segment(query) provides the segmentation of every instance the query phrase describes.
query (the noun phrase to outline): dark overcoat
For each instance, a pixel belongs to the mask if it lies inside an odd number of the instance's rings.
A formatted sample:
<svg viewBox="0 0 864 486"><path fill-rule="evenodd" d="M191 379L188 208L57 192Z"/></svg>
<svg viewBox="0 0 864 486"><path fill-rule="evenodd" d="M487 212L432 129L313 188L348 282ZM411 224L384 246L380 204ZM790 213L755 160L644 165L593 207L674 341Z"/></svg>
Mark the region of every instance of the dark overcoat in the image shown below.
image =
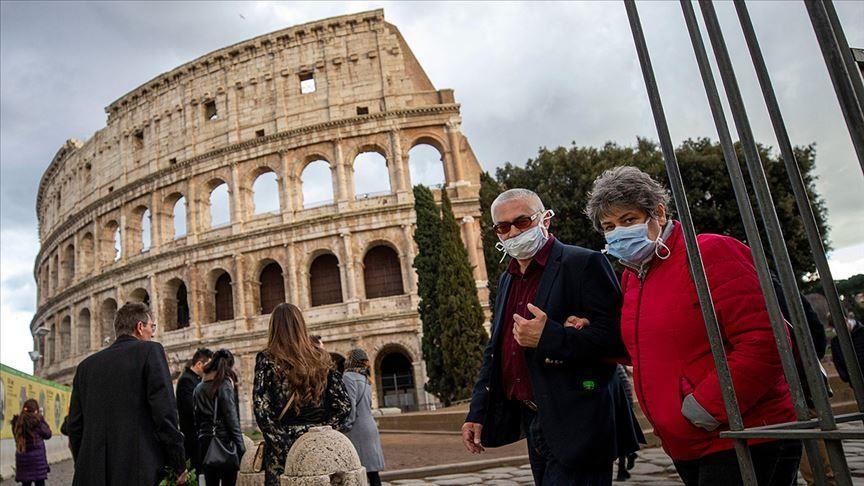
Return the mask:
<svg viewBox="0 0 864 486"><path fill-rule="evenodd" d="M626 355L619 334L621 291L616 277L606 257L599 252L564 244L555 239L533 303L547 314L547 320L536 349L525 349L526 362L544 438L555 458L567 467L583 469L612 463L618 455L614 402L610 386L616 366L612 358ZM501 376L500 342L504 310L512 275L506 271L500 277L491 338L485 349L483 363L474 389L467 421L483 424L481 440L485 447L497 447L517 441L524 436L521 426L521 405L504 397ZM580 330L562 326L568 316L577 316L589 319L590 325Z"/></svg>
<svg viewBox="0 0 864 486"><path fill-rule="evenodd" d="M193 393L197 385L201 382L201 378L195 373L190 368L186 367L178 379L176 387L176 397L178 409L179 425L180 429L184 436L184 445L186 457L190 460L193 467L199 474L202 470L200 466L201 456L199 452L196 425L195 425Z"/></svg>
<svg viewBox="0 0 864 486"><path fill-rule="evenodd" d="M159 482L165 466L179 472L185 468L183 436L178 427L176 403L164 349L161 344L150 341L141 341L131 336L119 336L111 346L87 358L79 364L73 382L68 429L75 465L74 486L125 485L153 486Z"/></svg>

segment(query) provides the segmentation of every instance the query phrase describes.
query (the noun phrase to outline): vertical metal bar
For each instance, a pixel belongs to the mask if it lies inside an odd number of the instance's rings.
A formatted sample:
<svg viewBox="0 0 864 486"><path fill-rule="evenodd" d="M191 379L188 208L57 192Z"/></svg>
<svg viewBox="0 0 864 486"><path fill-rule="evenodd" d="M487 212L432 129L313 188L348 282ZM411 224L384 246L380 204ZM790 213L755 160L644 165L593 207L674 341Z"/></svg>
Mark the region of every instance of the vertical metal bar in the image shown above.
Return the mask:
<svg viewBox="0 0 864 486"><path fill-rule="evenodd" d="M821 236L816 221L802 178L763 56L746 6L743 0L735 0L735 6L765 100L782 156L785 165L808 240L828 303L833 324L838 333L842 349L859 411L864 411L864 379L851 340L851 336L846 325L838 293L826 258Z"/></svg>
<svg viewBox="0 0 864 486"><path fill-rule="evenodd" d="M699 0L709 37L711 41L723 83L742 146L759 207L780 279L787 305L790 311L799 352L815 406L821 429L825 431L836 430L836 425L819 367L819 362L806 321L795 277L766 178L731 62L713 5L709 0ZM826 446L837 484L843 486L852 486L841 442L837 440L826 440Z"/></svg>
<svg viewBox="0 0 864 486"><path fill-rule="evenodd" d="M855 94L857 99L859 110L864 111L864 84L857 68L852 53L833 4L833 0L822 0L823 5L832 30L839 49L840 54L846 67Z"/></svg>
<svg viewBox="0 0 864 486"><path fill-rule="evenodd" d="M730 429L734 431L743 430L743 421L738 405L709 288L702 261L682 179L669 132L662 103L637 9L634 0L625 0L624 2L648 94L673 195L681 220L689 266L699 300L729 422ZM751 455L745 439L733 439L734 445L745 485L757 486L757 481Z"/></svg>
<svg viewBox="0 0 864 486"><path fill-rule="evenodd" d="M864 114L854 92L848 71L840 53L836 38L830 24L826 10L820 1L812 0L803 0L810 18L842 111L861 167L864 172Z"/></svg>
<svg viewBox="0 0 864 486"><path fill-rule="evenodd" d="M810 420L810 415L787 334L787 327L780 309L770 272L769 266L740 165L731 137L722 104L693 7L690 0L680 0L683 13L720 141L736 200L753 256L754 262L762 291L765 297L766 307L784 372L790 391L798 420L805 421ZM818 444L811 439L804 442L808 457L813 467L813 474L817 484L823 486L825 474L819 454Z"/></svg>

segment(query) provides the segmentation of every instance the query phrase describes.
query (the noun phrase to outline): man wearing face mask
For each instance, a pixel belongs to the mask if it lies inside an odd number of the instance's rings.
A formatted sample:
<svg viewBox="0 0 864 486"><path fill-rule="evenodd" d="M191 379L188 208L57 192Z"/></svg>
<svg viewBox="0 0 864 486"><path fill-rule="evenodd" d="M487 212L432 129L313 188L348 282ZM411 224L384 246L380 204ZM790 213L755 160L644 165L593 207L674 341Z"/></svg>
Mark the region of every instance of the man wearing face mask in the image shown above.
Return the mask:
<svg viewBox="0 0 864 486"><path fill-rule="evenodd" d="M720 438L721 431L729 430L728 420L699 302L690 273L681 225L667 217L668 191L636 167L618 167L604 172L594 183L585 211L597 230L602 231L608 243L606 250L626 267L622 280L621 335L633 364L635 390L642 409L686 486L727 485L743 484L731 440ZM796 420L750 249L732 237L701 233L697 238L718 321L737 398L746 428ZM748 441L759 485L795 485L802 448L799 440L753 439Z"/></svg>
<svg viewBox="0 0 864 486"><path fill-rule="evenodd" d="M609 385L615 372L616 365L608 358L625 354L619 333L619 311L621 296L616 276L602 253L560 243L548 231L554 212L546 209L538 196L528 189L511 189L499 195L491 206L494 228L500 239L499 248L512 258L508 268L500 277L491 338L485 350L483 363L474 390L468 415L462 429L463 443L471 453L481 453L485 448L506 445L527 436L530 462L536 485L611 485L612 465L619 454L615 438L614 404ZM579 315L590 321L590 326L580 330L562 325L569 315Z"/></svg>

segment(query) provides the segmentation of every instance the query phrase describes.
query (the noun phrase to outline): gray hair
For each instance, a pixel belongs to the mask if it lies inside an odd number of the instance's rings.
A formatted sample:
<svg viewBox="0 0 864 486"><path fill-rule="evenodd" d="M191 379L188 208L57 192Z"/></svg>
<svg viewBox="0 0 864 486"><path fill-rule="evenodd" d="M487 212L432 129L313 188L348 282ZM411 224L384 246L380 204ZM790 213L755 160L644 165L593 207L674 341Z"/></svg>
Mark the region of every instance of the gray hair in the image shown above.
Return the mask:
<svg viewBox="0 0 864 486"><path fill-rule="evenodd" d="M600 219L616 210L625 209L638 209L650 215L655 215L656 209L659 204L667 205L669 200L669 193L664 187L644 172L635 167L629 166L620 166L605 171L595 179L593 186L588 195L588 201L584 212L591 222L596 230L601 231Z"/></svg>
<svg viewBox="0 0 864 486"><path fill-rule="evenodd" d="M524 200L533 213L539 212L545 210L542 200L540 198L535 192L528 189L520 188L514 188L505 191L498 195L491 205L490 211L494 216L494 213L496 206L504 202L515 200Z"/></svg>
<svg viewBox="0 0 864 486"><path fill-rule="evenodd" d="M115 332L116 336L127 335L132 335L139 321L146 325L150 317L150 312L149 308L146 304L135 302L127 302L116 312L114 323Z"/></svg>

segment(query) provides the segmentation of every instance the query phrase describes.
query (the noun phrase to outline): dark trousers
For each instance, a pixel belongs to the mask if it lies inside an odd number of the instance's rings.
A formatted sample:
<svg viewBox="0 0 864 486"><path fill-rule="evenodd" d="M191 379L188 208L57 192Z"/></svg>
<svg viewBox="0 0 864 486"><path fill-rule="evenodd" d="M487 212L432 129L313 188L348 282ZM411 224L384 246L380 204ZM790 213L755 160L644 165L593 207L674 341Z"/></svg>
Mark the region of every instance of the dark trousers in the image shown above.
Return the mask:
<svg viewBox="0 0 864 486"><path fill-rule="evenodd" d="M380 477L379 472L375 471L373 472L367 472L367 478L369 485L370 486L381 486L382 483Z"/></svg>
<svg viewBox="0 0 864 486"><path fill-rule="evenodd" d="M526 433L530 464L536 486L578 485L583 486L612 486L613 465L612 461L607 465L586 464L584 469L577 469L568 467L558 461L551 452L545 441L536 413L524 407L522 415L522 427Z"/></svg>
<svg viewBox="0 0 864 486"><path fill-rule="evenodd" d="M796 484L799 465L802 454L802 445L800 441L790 440L781 440L750 446L751 454L759 486L790 486ZM743 485L742 479L735 450L728 450L708 455L697 460L689 461L674 461L675 468L686 486L720 486Z"/></svg>
<svg viewBox="0 0 864 486"><path fill-rule="evenodd" d="M203 471L206 483L206 486L235 486L237 480L238 470L233 470L211 469L205 467Z"/></svg>

